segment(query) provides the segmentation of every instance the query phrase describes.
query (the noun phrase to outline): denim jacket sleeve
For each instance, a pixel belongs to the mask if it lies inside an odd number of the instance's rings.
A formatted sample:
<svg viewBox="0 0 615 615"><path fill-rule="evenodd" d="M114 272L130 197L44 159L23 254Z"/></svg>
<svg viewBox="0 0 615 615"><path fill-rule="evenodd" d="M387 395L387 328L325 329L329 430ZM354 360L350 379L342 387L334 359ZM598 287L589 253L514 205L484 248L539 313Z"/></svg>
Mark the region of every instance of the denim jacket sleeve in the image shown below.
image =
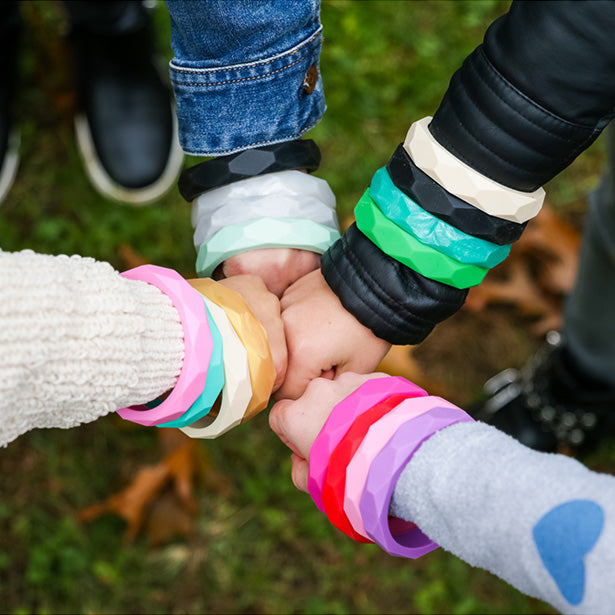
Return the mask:
<svg viewBox="0 0 615 615"><path fill-rule="evenodd" d="M170 73L176 99L181 145L186 153L201 156L224 155L252 147L297 139L320 121L325 109L324 95L319 66L319 60L322 38L318 0L201 0L195 1L165 0L171 19L174 57L170 64Z"/></svg>

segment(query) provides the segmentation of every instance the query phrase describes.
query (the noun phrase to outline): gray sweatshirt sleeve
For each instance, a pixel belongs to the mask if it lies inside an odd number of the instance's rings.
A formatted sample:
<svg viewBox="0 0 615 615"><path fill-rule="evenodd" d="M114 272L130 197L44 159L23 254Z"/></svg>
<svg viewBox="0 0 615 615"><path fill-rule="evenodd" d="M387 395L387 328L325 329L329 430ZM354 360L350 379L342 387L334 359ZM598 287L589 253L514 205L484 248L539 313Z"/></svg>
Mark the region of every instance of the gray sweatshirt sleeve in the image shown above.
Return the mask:
<svg viewBox="0 0 615 615"><path fill-rule="evenodd" d="M540 453L527 448L491 426L477 422L456 424L437 433L421 446L404 470L395 488L391 508L392 514L413 521L434 541L471 565L486 569L525 593L546 601L565 614L611 614L615 604L615 477L593 472L574 459L560 455Z"/></svg>

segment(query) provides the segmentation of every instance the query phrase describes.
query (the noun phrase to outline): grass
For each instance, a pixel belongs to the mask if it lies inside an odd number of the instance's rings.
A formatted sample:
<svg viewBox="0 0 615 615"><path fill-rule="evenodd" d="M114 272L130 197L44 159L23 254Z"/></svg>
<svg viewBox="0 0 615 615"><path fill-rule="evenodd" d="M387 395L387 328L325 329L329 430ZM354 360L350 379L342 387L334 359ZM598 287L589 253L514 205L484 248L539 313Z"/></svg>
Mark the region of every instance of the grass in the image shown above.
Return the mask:
<svg viewBox="0 0 615 615"><path fill-rule="evenodd" d="M202 487L197 494L201 509L193 533L153 550L144 536L134 544L123 543L124 522L110 515L83 527L76 521L76 511L125 486L140 465L160 458L155 430L128 426L114 415L71 431L43 430L23 436L0 453L0 612L16 613L545 613L545 605L526 597L488 573L470 567L440 549L417 561L393 559L375 547L354 544L330 526L308 498L291 487L288 450L269 431L263 415L216 441L202 444L213 468L224 474L227 490ZM453 71L480 41L487 25L508 7L502 2L347 2L323 2L325 37L322 65L328 108L323 122L310 133L324 151L320 176L327 178L338 197L340 216L346 218L376 169L384 164L412 121L434 112ZM65 25L56 3L32 2L24 7L32 35L25 39L18 110L22 136L22 160L16 185L0 210L2 249L90 255L122 269L127 265L126 246L149 261L174 268L189 277L195 274L188 207L175 190L155 205L139 209L119 206L98 196L87 183L74 144L72 128L73 99L66 50L57 37ZM549 188L562 212L580 222L584 190L596 177L603 154L599 143ZM168 57L169 18L161 5L155 12L162 52ZM614 461L605 450L597 454L596 464L612 468ZM477 385L483 373L466 375ZM508 339L522 335L511 329Z"/></svg>

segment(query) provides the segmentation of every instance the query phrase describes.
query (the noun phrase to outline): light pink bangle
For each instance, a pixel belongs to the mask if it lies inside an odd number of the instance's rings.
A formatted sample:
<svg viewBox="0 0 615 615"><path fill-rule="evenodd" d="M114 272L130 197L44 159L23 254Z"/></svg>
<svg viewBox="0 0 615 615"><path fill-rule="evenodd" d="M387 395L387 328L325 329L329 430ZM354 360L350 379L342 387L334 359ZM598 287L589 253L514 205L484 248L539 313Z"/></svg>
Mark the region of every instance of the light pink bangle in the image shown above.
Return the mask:
<svg viewBox="0 0 615 615"><path fill-rule="evenodd" d="M308 484L308 490L319 510L325 512L321 494L330 454L341 440L352 424L355 418L375 405L396 394L405 394L410 397L419 397L428 395L425 391L416 385L401 377L385 377L367 381L334 407L323 427L312 445L310 452Z"/></svg>
<svg viewBox="0 0 615 615"><path fill-rule="evenodd" d="M346 472L346 487L344 499L344 510L355 531L365 537L370 538L367 534L363 522L360 509L360 503L369 469L373 460L384 447L399 427L404 423L427 412L435 407L456 407L439 397L430 396L404 400L390 412L370 427L363 441L348 465Z"/></svg>
<svg viewBox="0 0 615 615"><path fill-rule="evenodd" d="M127 271L120 274L125 278L144 281L157 287L170 298L179 315L183 327L185 350L182 368L176 384L167 397L161 404L151 409L144 405L131 406L117 411L122 418L143 425L150 426L176 419L188 410L204 389L209 364L213 348L213 344L203 297L193 288L174 270L152 265L145 265Z"/></svg>

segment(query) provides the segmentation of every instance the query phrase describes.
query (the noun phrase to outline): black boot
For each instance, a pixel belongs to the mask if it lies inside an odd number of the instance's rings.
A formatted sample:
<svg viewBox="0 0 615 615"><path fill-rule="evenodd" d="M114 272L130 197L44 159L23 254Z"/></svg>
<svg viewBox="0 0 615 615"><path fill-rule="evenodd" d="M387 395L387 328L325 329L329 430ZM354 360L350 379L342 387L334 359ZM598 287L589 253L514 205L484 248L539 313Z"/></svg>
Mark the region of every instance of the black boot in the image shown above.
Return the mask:
<svg viewBox="0 0 615 615"><path fill-rule="evenodd" d="M19 160L19 131L14 122L14 100L16 87L18 58L21 33L21 21L18 9L17 2L0 2L0 56L4 71L2 83L0 87L0 204L4 200L12 185L16 174Z"/></svg>
<svg viewBox="0 0 615 615"><path fill-rule="evenodd" d="M175 183L183 161L183 154L178 144L176 121L170 89L164 83L155 62L152 26L148 12L140 2L70 2L66 4L72 23L71 36L75 57L79 112L75 122L78 145L90 179L99 192L118 201L138 205L158 199Z"/></svg>
<svg viewBox="0 0 615 615"><path fill-rule="evenodd" d="M514 437L527 446L537 450L549 452L586 452L597 445L600 439L615 434L615 389L582 373L565 346L559 343L559 335L553 331L548 337L548 346L529 361L521 371L509 369L491 378L485 385L485 391L489 397L476 416Z"/></svg>

